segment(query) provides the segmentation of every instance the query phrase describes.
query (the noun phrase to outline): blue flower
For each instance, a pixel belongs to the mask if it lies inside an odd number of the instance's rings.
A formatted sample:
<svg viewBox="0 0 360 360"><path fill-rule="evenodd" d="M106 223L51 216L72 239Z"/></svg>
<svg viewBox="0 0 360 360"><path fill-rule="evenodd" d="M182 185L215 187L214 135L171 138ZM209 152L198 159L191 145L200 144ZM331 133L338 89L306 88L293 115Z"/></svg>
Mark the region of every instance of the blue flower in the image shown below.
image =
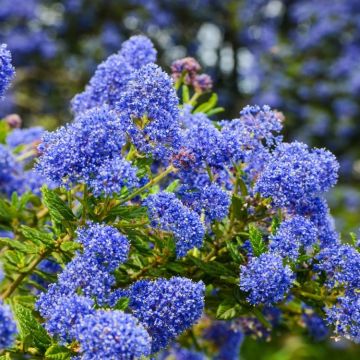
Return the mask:
<svg viewBox="0 0 360 360"><path fill-rule="evenodd" d="M261 108L258 106L246 106L240 113L240 118L229 121L223 121L221 131L227 146L227 155L233 162L246 162L250 164L256 157L258 153L262 153L265 149L270 148L280 141L281 137L277 135L282 129L281 121L279 115L271 110L269 106L265 106Z"/></svg>
<svg viewBox="0 0 360 360"><path fill-rule="evenodd" d="M171 360L169 359L178 360L206 360L206 359L205 355L199 352L192 350L184 348L182 348L177 345L173 346L168 350L163 353L161 353L159 359L162 360Z"/></svg>
<svg viewBox="0 0 360 360"><path fill-rule="evenodd" d="M152 63L156 60L156 52L150 40L143 36L134 36L123 43L120 51L116 54L111 55L110 57L98 66L94 75L91 79L84 92L75 96L72 102L72 109L75 113L79 113L91 108L105 105L106 104L113 109L123 92L127 83L133 78L135 71L140 69L144 65Z"/></svg>
<svg viewBox="0 0 360 360"><path fill-rule="evenodd" d="M173 340L184 331L193 325L202 316L204 305L204 293L205 287L202 282L195 283L186 278L174 277L168 280L160 278L154 281L142 280L134 284L129 290L130 303L129 306L134 316L138 318L148 331L152 339L152 353L156 352L165 347Z"/></svg>
<svg viewBox="0 0 360 360"><path fill-rule="evenodd" d="M360 289L360 254L356 249L349 245L334 245L329 247L322 249L316 257L317 263L314 268L318 271L323 271L327 278L327 286L333 287L339 284L344 286L348 289Z"/></svg>
<svg viewBox="0 0 360 360"><path fill-rule="evenodd" d="M329 328L326 324L324 320L318 315L310 310L305 310L304 314L302 315L302 319L304 322L310 336L313 340L318 341L322 341L328 337L329 333Z"/></svg>
<svg viewBox="0 0 360 360"><path fill-rule="evenodd" d="M219 129L217 129L206 115L202 113L191 114L186 107L181 115L181 122L187 127L182 133L182 146L193 158L192 166L193 168L210 166L219 167L225 166L226 156L226 141Z"/></svg>
<svg viewBox="0 0 360 360"><path fill-rule="evenodd" d="M246 266L241 265L240 276L240 288L248 293L247 300L253 305L263 304L268 305L279 302L284 299L285 296L288 292L294 279L294 275L289 266L283 266L283 260L279 255L270 253L265 253L257 257L251 258L249 262Z"/></svg>
<svg viewBox="0 0 360 360"><path fill-rule="evenodd" d="M20 164L16 160L12 154L4 145L0 144L0 193L10 196L13 192L17 191L22 188L23 184L23 170Z"/></svg>
<svg viewBox="0 0 360 360"><path fill-rule="evenodd" d="M88 222L87 226L77 230L77 241L83 245L83 253L77 256L89 259L90 258L94 258L100 264L106 267L109 271L113 271L127 260L130 246L129 240L115 228L104 224L99 224Z"/></svg>
<svg viewBox="0 0 360 360"><path fill-rule="evenodd" d="M292 143L281 143L273 152L270 160L265 166L264 170L260 174L256 182L254 190L266 198L271 197L275 206L280 207L284 207L295 206L305 199L313 198L330 189L336 182L339 165L335 157L329 151L322 149L309 149L307 145L297 142Z"/></svg>
<svg viewBox="0 0 360 360"><path fill-rule="evenodd" d="M13 66L12 65L12 59L11 54L9 50L7 50L7 45L3 44L1 45L0 46L0 99L2 99L6 90L7 90L15 74L15 70Z"/></svg>
<svg viewBox="0 0 360 360"><path fill-rule="evenodd" d="M230 194L226 191L216 184L212 184L198 189L192 189L191 187L183 186L179 189L179 194L183 203L194 210L200 215L203 213L205 214L205 219L209 222L216 220L221 220L226 217L229 211L230 203Z"/></svg>
<svg viewBox="0 0 360 360"><path fill-rule="evenodd" d="M244 339L244 334L238 329L232 328L231 323L222 321L216 321L206 330L204 334L204 338L214 343L217 349L217 353L214 357L215 360L238 360L240 355L240 351L241 345Z"/></svg>
<svg viewBox="0 0 360 360"><path fill-rule="evenodd" d="M13 345L17 331L16 323L15 322L9 306L5 304L0 300L0 351Z"/></svg>
<svg viewBox="0 0 360 360"><path fill-rule="evenodd" d="M107 302L110 295L112 286L115 284L115 278L112 272L124 262L127 260L130 245L126 237L110 226L102 224L97 224L89 222L87 227L81 228L77 230L77 241L83 245L83 252L76 255L66 266L62 273L58 274L58 283L50 285L46 293L41 294L37 303L43 314L49 313L59 297L75 294L79 291L87 297L95 297L98 303L102 304Z"/></svg>
<svg viewBox="0 0 360 360"><path fill-rule="evenodd" d="M60 296L53 305L50 312L43 313L40 307L40 313L45 319L45 328L49 333L50 335L58 337L62 343L71 342L76 337L76 327L84 316L94 313L94 301L88 298L74 294L70 296Z"/></svg>
<svg viewBox="0 0 360 360"><path fill-rule="evenodd" d="M308 249L317 242L317 230L313 223L307 218L300 216L295 216L281 223L275 235L270 236L270 250L279 254L283 257L288 257L293 260L296 260L299 255L300 248Z"/></svg>
<svg viewBox="0 0 360 360"><path fill-rule="evenodd" d="M327 317L327 322L335 327L335 334L342 336L357 343L360 343L360 294L356 293L351 293L347 295L339 298L337 304L331 307L325 309Z"/></svg>
<svg viewBox="0 0 360 360"><path fill-rule="evenodd" d="M178 99L170 77L155 64L148 64L133 74L132 80L128 82L116 106L116 110L120 113L121 124L124 130L138 150L146 154L152 154L158 159L168 158L175 150L179 148L180 136Z"/></svg>
<svg viewBox="0 0 360 360"><path fill-rule="evenodd" d="M198 214L185 206L182 203L173 193L162 192L154 195L151 195L145 200L144 205L148 207L148 211L152 226L157 227L163 230L173 232L176 243L176 249L177 257L182 257L186 255L189 250L195 247L201 247L202 245L205 232L203 225Z"/></svg>
<svg viewBox="0 0 360 360"><path fill-rule="evenodd" d="M151 339L149 335L142 325L138 323L137 319L130 314L126 314L120 311L111 311L98 310L94 314L84 317L80 323L76 328L76 337L80 344L80 351L82 352L81 359L86 360L112 359L131 360L137 359L150 354L150 349Z"/></svg>
<svg viewBox="0 0 360 360"><path fill-rule="evenodd" d="M134 188L139 186L139 180L137 177L137 168L133 167L129 162L122 158L119 157L114 159L105 160L102 165L98 168L97 173L94 178L90 180L89 185L94 195L98 197L102 195L109 196L113 196L120 193L121 190L125 187L130 190Z"/></svg>
<svg viewBox="0 0 360 360"><path fill-rule="evenodd" d="M54 132L49 132L45 133L42 140L43 142L39 145L40 157L37 170L47 178L59 186L65 185L68 186L83 183L91 185L91 180L97 175L99 170L105 161L120 157L120 152L126 141L125 135L121 129L119 120L115 113L109 110L107 106L90 110L78 116L73 123Z"/></svg>
<svg viewBox="0 0 360 360"><path fill-rule="evenodd" d="M143 66L155 62L157 56L157 52L152 43L150 39L142 35L133 36L128 40L123 43L120 52L121 54L130 66L137 70Z"/></svg>
<svg viewBox="0 0 360 360"><path fill-rule="evenodd" d="M25 129L15 129L7 136L6 141L7 145L11 148L15 148L20 145L29 145L37 142L40 141L42 135L44 131L43 127L39 126L29 128Z"/></svg>

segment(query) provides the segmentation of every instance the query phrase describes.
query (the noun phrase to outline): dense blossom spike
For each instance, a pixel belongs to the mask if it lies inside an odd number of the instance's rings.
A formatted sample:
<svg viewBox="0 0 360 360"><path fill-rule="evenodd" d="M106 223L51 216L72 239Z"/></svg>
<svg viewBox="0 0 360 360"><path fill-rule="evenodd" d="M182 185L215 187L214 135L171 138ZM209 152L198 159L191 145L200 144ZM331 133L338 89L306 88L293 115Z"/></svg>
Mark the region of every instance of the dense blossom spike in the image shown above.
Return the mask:
<svg viewBox="0 0 360 360"><path fill-rule="evenodd" d="M116 110L120 113L121 125L124 130L138 149L147 154L152 154L157 158L161 159L169 157L179 146L180 137L178 99L170 77L155 64L149 64L144 66L134 74L132 80L128 82L124 91L116 105Z"/></svg>
<svg viewBox="0 0 360 360"><path fill-rule="evenodd" d="M78 116L74 122L54 132L45 133L39 146L39 150L41 154L37 169L43 175L58 186L68 186L80 183L84 183L90 186L93 179L98 173L104 162L121 156L120 152L126 142L126 138L123 132L117 115L106 106L90 110ZM100 191L99 185L95 191Z"/></svg>
<svg viewBox="0 0 360 360"><path fill-rule="evenodd" d="M247 300L254 305L261 304L270 305L278 302L284 299L285 295L288 293L295 276L288 265L284 266L283 264L283 260L279 255L270 253L265 253L257 257L252 258L246 266L241 265L240 278L240 288L248 293Z"/></svg>
<svg viewBox="0 0 360 360"><path fill-rule="evenodd" d="M317 230L313 223L308 219L301 216L296 216L281 223L275 235L270 236L270 249L284 257L288 257L293 260L296 260L299 254L300 248L308 249L317 242Z"/></svg>
<svg viewBox="0 0 360 360"><path fill-rule="evenodd" d="M132 164L122 158L119 157L114 159L105 160L102 165L98 168L96 176L90 180L89 185L94 195L98 197L102 195L107 196L113 196L120 193L121 190L126 187L129 191L139 186L139 180L137 176L137 169L131 165Z"/></svg>
<svg viewBox="0 0 360 360"><path fill-rule="evenodd" d="M216 184L212 184L208 186L206 185L199 189L194 189L190 187L184 186L178 191L181 197L181 201L187 206L191 208L201 215L203 212L205 215L205 217L208 222L215 220L221 220L226 217L228 213L230 204L230 196L228 192Z"/></svg>
<svg viewBox="0 0 360 360"><path fill-rule="evenodd" d="M266 158L270 148L280 142L282 138L278 134L282 128L282 124L278 114L274 112L267 105L262 108L258 106L246 106L240 113L240 118L230 121L222 122L222 128L221 132L227 147L226 149L229 160L236 162L242 161L248 164L248 167L253 168L259 171L263 165L261 160L259 164L255 164L261 159Z"/></svg>
<svg viewBox="0 0 360 360"><path fill-rule="evenodd" d="M317 263L314 268L318 271L323 271L327 276L327 282L328 286L333 287L339 284L345 285L347 289L353 289L355 290L360 288L360 253L353 247L349 245L336 245L322 249L316 257Z"/></svg>
<svg viewBox="0 0 360 360"><path fill-rule="evenodd" d="M20 164L16 162L16 160L12 153L7 149L4 145L0 144L0 193L10 196L12 193L22 187L23 183L22 179L23 172Z"/></svg>
<svg viewBox="0 0 360 360"><path fill-rule="evenodd" d="M13 345L17 331L17 327L12 314L9 306L5 304L0 299L0 351Z"/></svg>
<svg viewBox="0 0 360 360"><path fill-rule="evenodd" d="M323 319L318 315L312 311L308 311L306 309L304 313L302 316L302 320L303 320L309 334L309 335L313 340L318 341L322 341L328 337L329 333L329 328Z"/></svg>
<svg viewBox="0 0 360 360"><path fill-rule="evenodd" d="M204 335L205 339L212 341L215 345L217 349L217 353L214 357L214 359L219 360L225 359L230 360L235 360L239 359L240 353L240 348L244 338L243 332L236 328L232 328L232 323L222 321L218 321L213 323L209 329L207 329Z"/></svg>
<svg viewBox="0 0 360 360"><path fill-rule="evenodd" d="M42 314L46 320L45 324L45 328L51 335L60 339L62 343L71 342L76 336L76 327L84 316L92 314L95 312L94 307L94 301L86 297L75 295L69 296L60 296L53 305L50 312Z"/></svg>
<svg viewBox="0 0 360 360"><path fill-rule="evenodd" d="M355 342L356 343L360 343L360 297L359 293L351 293L347 295L339 298L337 304L332 307L326 309L327 318L327 322L335 327L335 332L338 336L342 336Z"/></svg>
<svg viewBox="0 0 360 360"><path fill-rule="evenodd" d="M195 247L201 247L205 231L203 224L201 222L199 215L182 204L182 202L172 193L163 192L149 196L144 203L148 208L149 216L150 217L152 226L160 228L164 230L173 232L176 243L176 252L178 257L183 257L191 249Z"/></svg>
<svg viewBox="0 0 360 360"><path fill-rule="evenodd" d="M260 193L264 197L271 197L275 206L282 207L288 207L295 206L305 199L313 198L330 189L337 182L337 174L339 166L334 156L329 151L322 149L309 149L307 145L297 142L292 143L281 143L273 152L271 158L265 166L264 171L260 173L255 185L255 191Z"/></svg>
<svg viewBox="0 0 360 360"><path fill-rule="evenodd" d="M76 337L80 344L81 358L83 360L113 359L126 360L133 360L150 355L151 338L143 326L132 315L119 311L109 311L99 310L91 315L85 316L77 327Z"/></svg>
<svg viewBox="0 0 360 360"><path fill-rule="evenodd" d="M7 136L6 141L7 145L12 148L14 148L20 145L25 145L36 144L40 141L41 137L44 132L44 128L40 126L36 126L31 128L25 129L15 129Z"/></svg>
<svg viewBox="0 0 360 360"><path fill-rule="evenodd" d="M140 69L144 65L152 63L156 60L156 52L150 40L143 36L134 36L122 44L121 50L116 54L112 55L102 63L98 67L94 75L91 79L84 92L75 96L72 102L72 110L77 114L86 110L106 104L113 108L119 99L123 92L127 83L133 78L135 71Z"/></svg>
<svg viewBox="0 0 360 360"><path fill-rule="evenodd" d="M128 64L138 71L142 66L156 62L157 52L152 43L150 39L142 35L133 36L128 40L123 43L121 47L120 53L124 58Z"/></svg>
<svg viewBox="0 0 360 360"><path fill-rule="evenodd" d="M104 224L99 224L88 222L87 226L77 230L77 241L83 245L83 252L80 256L86 258L92 258L96 259L98 263L106 267L109 271L113 271L121 264L127 260L130 246L128 239L115 228Z"/></svg>
<svg viewBox="0 0 360 360"><path fill-rule="evenodd" d="M15 70L12 64L12 59L10 51L7 49L7 45L1 43L0 48L0 99L2 99L6 90L7 90L15 74Z"/></svg>
<svg viewBox="0 0 360 360"><path fill-rule="evenodd" d="M160 278L154 281L140 280L131 287L129 296L130 298L130 307L133 313L145 327L152 338L152 352L156 352L165 347L173 340L184 331L193 325L202 316L204 305L204 292L205 288L202 282L195 283L186 278L174 277L168 280Z"/></svg>
<svg viewBox="0 0 360 360"><path fill-rule="evenodd" d="M226 141L219 130L217 129L206 115L202 113L191 114L185 109L181 116L181 122L188 127L182 133L182 146L186 148L194 158L193 164L194 168L202 166L223 166L226 160L226 153L225 149L226 145Z"/></svg>

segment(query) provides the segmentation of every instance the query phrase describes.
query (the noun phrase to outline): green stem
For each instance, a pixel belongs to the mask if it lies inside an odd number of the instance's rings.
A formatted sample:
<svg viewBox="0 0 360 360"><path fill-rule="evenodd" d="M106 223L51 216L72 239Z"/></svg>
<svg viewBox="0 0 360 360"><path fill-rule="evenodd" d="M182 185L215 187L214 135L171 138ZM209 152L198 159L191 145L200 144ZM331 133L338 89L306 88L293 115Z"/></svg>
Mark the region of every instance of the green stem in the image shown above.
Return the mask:
<svg viewBox="0 0 360 360"><path fill-rule="evenodd" d="M197 100L202 94L203 93L197 92L196 91L189 101L189 104L194 106L195 105Z"/></svg>
<svg viewBox="0 0 360 360"><path fill-rule="evenodd" d="M138 189L124 199L120 201L119 205L126 203L140 194L144 191L150 188L161 181L165 177L172 172L176 170L174 166L170 165L166 170L155 177L142 187Z"/></svg>
<svg viewBox="0 0 360 360"><path fill-rule="evenodd" d="M319 301L335 301L337 298L337 296L326 296L315 294L300 290L296 290L295 292L294 290L295 295L299 295L303 297Z"/></svg>
<svg viewBox="0 0 360 360"><path fill-rule="evenodd" d="M9 297L26 277L33 272L33 271L42 260L48 255L48 251L44 251L43 253L39 255L36 259L34 259L30 265L28 270L26 272L19 274L17 278L14 281L5 291L1 296L1 299L5 299Z"/></svg>
<svg viewBox="0 0 360 360"><path fill-rule="evenodd" d="M32 157L37 155L37 153L36 149L31 149L33 150L30 150L16 157L16 159L19 163L20 162L27 159L28 158Z"/></svg>

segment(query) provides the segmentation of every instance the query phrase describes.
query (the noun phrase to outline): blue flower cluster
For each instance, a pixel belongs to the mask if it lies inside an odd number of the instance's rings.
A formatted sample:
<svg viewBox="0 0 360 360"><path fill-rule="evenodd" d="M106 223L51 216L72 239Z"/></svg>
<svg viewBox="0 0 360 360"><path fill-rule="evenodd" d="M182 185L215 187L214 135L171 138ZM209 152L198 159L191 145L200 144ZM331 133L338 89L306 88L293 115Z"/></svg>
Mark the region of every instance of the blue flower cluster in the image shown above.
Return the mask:
<svg viewBox="0 0 360 360"><path fill-rule="evenodd" d="M92 314L84 317L76 327L76 338L79 342L82 354L81 359L86 360L110 359L131 360L150 355L150 350L151 338L143 326L132 316L121 311L111 311L99 310Z"/></svg>
<svg viewBox="0 0 360 360"><path fill-rule="evenodd" d="M282 257L280 255L271 253L265 253L257 257L251 258L246 266L241 265L240 278L240 288L244 291L248 292L247 300L254 305L261 304L270 305L278 302L284 299L285 295L288 293L295 276L288 265L284 266Z"/></svg>
<svg viewBox="0 0 360 360"><path fill-rule="evenodd" d="M356 294L350 294L339 298L337 304L332 307L326 309L327 319L328 323L334 326L335 332L338 336L342 336L351 340L357 343L360 343L360 334L359 330L360 326L360 296L357 292Z"/></svg>
<svg viewBox="0 0 360 360"><path fill-rule="evenodd" d="M19 188L21 188L22 176L22 170L21 165L17 162L15 158L12 154L4 145L0 144L0 192L8 196L10 196L14 191L18 191Z"/></svg>
<svg viewBox="0 0 360 360"><path fill-rule="evenodd" d="M94 313L94 301L88 298L74 294L73 295L59 296L56 300L56 302L52 304L51 310L45 314L41 313L46 319L45 328L49 333L50 335L55 336L63 343L72 342L70 341L76 337L76 327L84 316Z"/></svg>
<svg viewBox="0 0 360 360"><path fill-rule="evenodd" d="M205 186L199 189L187 189L187 186L184 186L179 189L179 194L183 203L187 206L191 208L195 211L200 215L203 213L207 222L211 222L214 220L221 220L226 217L228 213L231 200L228 192L224 190L217 184L213 183L213 184Z"/></svg>
<svg viewBox="0 0 360 360"><path fill-rule="evenodd" d="M278 133L282 130L281 116L265 105L262 109L258 106L246 106L240 113L240 118L230 121L222 123L222 134L225 140L227 148L227 152L230 159L236 163L240 161L246 163L249 167L254 167L258 159L262 159L269 153L269 149L283 139Z"/></svg>
<svg viewBox="0 0 360 360"><path fill-rule="evenodd" d="M16 323L15 322L9 306L5 304L0 300L0 351L13 345L17 331Z"/></svg>
<svg viewBox="0 0 360 360"><path fill-rule="evenodd" d="M309 249L317 242L317 229L313 223L307 218L298 215L282 222L277 230L275 235L270 236L270 249L283 257L287 257L293 260L297 259L301 249Z"/></svg>
<svg viewBox="0 0 360 360"><path fill-rule="evenodd" d="M148 64L133 73L132 79L126 85L115 107L116 111L120 113L120 121L125 132L131 139L133 144L142 152L147 154L151 154L160 159L167 158L179 147L180 139L178 100L171 78L155 64Z"/></svg>
<svg viewBox="0 0 360 360"><path fill-rule="evenodd" d="M171 231L174 235L176 243L176 251L177 257L184 257L188 251L193 248L202 246L205 230L198 214L185 206L182 203L173 193L161 192L157 194L149 196L144 203L148 208L149 217L151 221L151 225L167 231Z"/></svg>
<svg viewBox="0 0 360 360"><path fill-rule="evenodd" d="M348 290L355 290L360 288L360 253L353 247L349 245L335 245L322 249L316 257L317 263L314 268L318 271L323 271L327 277L327 286L332 287L342 285Z"/></svg>
<svg viewBox="0 0 360 360"><path fill-rule="evenodd" d="M132 78L136 70L147 64L153 63L156 59L156 52L150 40L143 36L135 36L123 43L121 50L116 54L112 55L105 61L99 65L94 75L83 93L77 95L72 101L72 108L75 113L80 113L88 109L106 104L113 108L119 100L121 95L124 90L126 85Z"/></svg>
<svg viewBox="0 0 360 360"><path fill-rule="evenodd" d="M323 149L316 149L310 150L307 145L297 142L292 143L281 143L273 152L270 161L267 162L264 169L257 180L254 189L264 197L271 197L275 206L280 207L288 207L295 206L305 199L313 198L318 196L330 189L337 182L337 173L339 166L334 155L328 151Z"/></svg>
<svg viewBox="0 0 360 360"><path fill-rule="evenodd" d="M305 325L310 337L315 341L322 341L328 337L329 333L329 328L323 319L318 315L312 311L307 309L305 309L305 311L303 315L302 314L302 319Z"/></svg>
<svg viewBox="0 0 360 360"><path fill-rule="evenodd" d="M44 128L40 126L37 126L26 129L22 129L16 128L7 136L6 141L7 145L11 148L15 148L21 145L31 145L35 144L40 141L41 138L44 131Z"/></svg>
<svg viewBox="0 0 360 360"><path fill-rule="evenodd" d="M215 346L217 350L214 359L217 360L235 360L239 359L241 345L244 339L244 334L239 329L233 328L231 323L221 321L217 321L212 324L210 328L205 331L204 338L212 342Z"/></svg>
<svg viewBox="0 0 360 360"><path fill-rule="evenodd" d="M193 168L208 166L222 166L227 159L226 156L226 137L225 140L221 132L204 113L191 113L192 107L185 107L182 112L180 119L180 121L185 128L182 133L182 145L191 155L193 160L191 164Z"/></svg>
<svg viewBox="0 0 360 360"><path fill-rule="evenodd" d="M58 283L50 285L47 292L41 294L37 302L37 308L43 317L49 320L51 324L54 315L54 307L58 306L56 316L63 316L64 307L58 304L62 297L68 297L73 295L80 291L87 297L95 297L98 303L105 303L111 291L111 286L115 284L115 279L112 273L119 265L127 260L129 249L129 243L126 237L118 232L116 228L102 224L88 223L87 227L77 230L78 242L83 245L83 252L76 255L70 262L58 277ZM58 332L62 334L68 333L68 329L59 327Z"/></svg>
<svg viewBox="0 0 360 360"><path fill-rule="evenodd" d="M45 133L39 146L40 157L36 170L58 186L70 186L80 183L87 184L96 195L104 194L108 195L120 189L122 185L130 188L137 185L136 172L126 160L121 157L121 151L126 142L126 138L118 118L107 106L92 109L79 115L74 122L54 132ZM129 178L119 178L120 174L129 176Z"/></svg>
<svg viewBox="0 0 360 360"><path fill-rule="evenodd" d="M177 360L206 360L206 359L205 355L197 351L179 347L180 346L173 346L168 350L163 353L160 354L159 359L160 360L172 360L170 359Z"/></svg>
<svg viewBox="0 0 360 360"><path fill-rule="evenodd" d="M6 90L7 90L15 74L15 70L13 66L12 65L12 59L10 51L8 50L6 45L1 43L0 48L0 99L2 99Z"/></svg>
<svg viewBox="0 0 360 360"><path fill-rule="evenodd" d="M205 287L202 282L195 283L186 278L174 277L168 280L160 278L154 281L141 280L134 284L129 290L130 301L129 306L133 314L145 327L148 331L152 339L152 352L156 352L165 347L173 340L184 331L193 325L202 316L204 305L204 295Z"/></svg>

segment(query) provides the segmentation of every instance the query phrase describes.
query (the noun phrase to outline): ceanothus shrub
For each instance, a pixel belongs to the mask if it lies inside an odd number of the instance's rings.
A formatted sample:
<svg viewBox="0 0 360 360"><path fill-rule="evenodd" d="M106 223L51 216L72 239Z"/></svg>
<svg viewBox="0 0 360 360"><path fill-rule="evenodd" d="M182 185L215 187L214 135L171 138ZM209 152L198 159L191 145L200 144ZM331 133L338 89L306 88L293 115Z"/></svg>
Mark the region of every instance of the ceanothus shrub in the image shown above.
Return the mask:
<svg viewBox="0 0 360 360"><path fill-rule="evenodd" d="M306 326L311 339L322 340L332 333L360 343L359 293L360 257L357 239L344 246L334 226L324 195L337 182L338 162L328 150L311 148L299 142L285 143L282 138L283 116L267 106L246 106L235 120L213 121L211 115L221 112L208 75L202 74L195 59L187 58L174 62L172 77L155 64L156 52L150 40L141 35L124 42L120 51L100 64L86 89L71 101L75 121L50 133L40 128L21 130L19 121L4 120L0 129L0 186L1 250L0 355L24 354L63 359L125 359L156 358L237 359L244 336L255 336L270 339L272 330L281 322L281 330L294 331ZM0 69L2 91L6 89L13 76L10 53L2 46Z"/></svg>

